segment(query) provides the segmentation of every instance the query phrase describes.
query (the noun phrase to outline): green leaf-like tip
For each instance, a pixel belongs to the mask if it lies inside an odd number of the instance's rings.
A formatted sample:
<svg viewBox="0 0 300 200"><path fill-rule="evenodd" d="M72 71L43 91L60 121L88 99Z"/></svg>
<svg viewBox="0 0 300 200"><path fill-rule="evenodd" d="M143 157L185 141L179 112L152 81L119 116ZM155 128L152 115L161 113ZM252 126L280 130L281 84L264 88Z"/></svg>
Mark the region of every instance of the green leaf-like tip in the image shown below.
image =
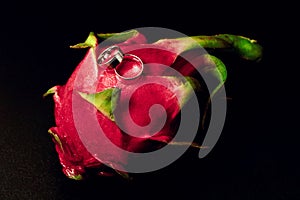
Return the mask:
<svg viewBox="0 0 300 200"><path fill-rule="evenodd" d="M214 62L212 63L216 66L214 67L208 67L206 72L209 73L211 73L214 77L218 79L219 83L213 90L212 92L211 90L210 96L206 104L206 106L203 113L203 118L201 124L202 124L202 128L204 128L204 124L206 119L207 114L209 105L211 101L211 100L214 96L220 89L224 84L227 78L227 70L225 65L221 60L214 56L207 54L206 56L206 60L207 58L209 62Z"/></svg>
<svg viewBox="0 0 300 200"><path fill-rule="evenodd" d="M232 49L243 58L249 60L254 61L258 61L262 58L263 50L262 46L259 45L256 40L251 39L243 36L238 35L226 34L217 34L219 35L208 36L202 35L196 36L192 36L190 37L204 48L217 49L224 48L228 49ZM194 48L198 45L189 44L187 50L190 49Z"/></svg>
<svg viewBox="0 0 300 200"><path fill-rule="evenodd" d="M192 92L197 91L199 91L201 88L200 84L197 79L190 77L186 76L184 77L185 81L180 78L172 76L165 76L164 78L168 79L170 82L170 84L173 84L175 91L178 95L179 99L178 99L180 107L182 108L188 101L191 98Z"/></svg>
<svg viewBox="0 0 300 200"><path fill-rule="evenodd" d="M53 86L55 87L50 88L48 91L43 94L43 97L45 97L49 95L49 94L53 94L56 93L57 89L57 86Z"/></svg>
<svg viewBox="0 0 300 200"><path fill-rule="evenodd" d="M186 76L185 78L187 82L185 83L188 84L192 87L194 91L199 91L201 88L201 86L198 80L192 77Z"/></svg>
<svg viewBox="0 0 300 200"><path fill-rule="evenodd" d="M221 60L214 56L208 54L204 55L203 59L205 59L205 63L208 65L203 67L203 71L208 74L210 74L212 75L219 80L220 84L222 84L226 81L227 77L227 70L225 65Z"/></svg>
<svg viewBox="0 0 300 200"><path fill-rule="evenodd" d="M64 151L63 148L62 143L58 135L51 131L51 129L49 129L48 132L51 136L52 134L52 136L57 143L60 147L62 151Z"/></svg>
<svg viewBox="0 0 300 200"><path fill-rule="evenodd" d="M83 48L88 48L95 47L97 44L97 39L94 33L92 32L91 31L88 37L85 41L85 42L74 45L71 45L70 48L74 48L78 49Z"/></svg>
<svg viewBox="0 0 300 200"><path fill-rule="evenodd" d="M177 146L190 146L194 148L201 149L206 149L210 147L206 146L202 146L197 143L193 142L192 143L188 142L178 142L172 141L166 144Z"/></svg>
<svg viewBox="0 0 300 200"><path fill-rule="evenodd" d="M110 38L113 42L119 43L125 41L130 38L134 37L135 36L139 33L137 30L129 30L129 31L118 33L101 33L97 34L98 37L102 39L106 39Z"/></svg>
<svg viewBox="0 0 300 200"><path fill-rule="evenodd" d="M110 88L100 92L92 94L90 94L79 92L80 96L87 101L96 107L98 111L99 111L107 117L113 121L114 121L114 117L113 112L115 109L119 97L120 91L120 89L116 88Z"/></svg>
<svg viewBox="0 0 300 200"><path fill-rule="evenodd" d="M114 166L115 165L111 163L107 163L110 168L112 169L123 178L129 181L133 179L132 178L128 173L129 172L124 171L121 171L115 168Z"/></svg>
<svg viewBox="0 0 300 200"><path fill-rule="evenodd" d="M245 59L254 61L258 61L262 58L263 50L262 46L257 43L257 41L246 37L242 36L227 34L222 34L215 36L218 38L220 38L229 43L231 43L234 48L239 55Z"/></svg>
<svg viewBox="0 0 300 200"><path fill-rule="evenodd" d="M216 77L220 80L221 83L224 83L226 81L227 77L227 70L225 65L221 60L214 56L210 55L207 56L209 56L209 60L210 58L214 63L216 67L214 72Z"/></svg>
<svg viewBox="0 0 300 200"><path fill-rule="evenodd" d="M82 180L83 178L84 177L80 174L76 174L78 175L69 175L68 178L75 180Z"/></svg>

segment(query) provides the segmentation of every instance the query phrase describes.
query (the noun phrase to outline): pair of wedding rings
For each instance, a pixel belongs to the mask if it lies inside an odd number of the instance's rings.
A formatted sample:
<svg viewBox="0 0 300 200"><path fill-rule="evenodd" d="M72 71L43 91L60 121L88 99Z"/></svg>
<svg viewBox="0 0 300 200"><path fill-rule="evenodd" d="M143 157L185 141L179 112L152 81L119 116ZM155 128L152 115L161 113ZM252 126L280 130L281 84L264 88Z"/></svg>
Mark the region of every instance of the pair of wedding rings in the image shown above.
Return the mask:
<svg viewBox="0 0 300 200"><path fill-rule="evenodd" d="M106 68L106 67L114 69L116 75L120 78L125 80L129 80L138 78L142 73L144 68L142 60L137 56L132 54L124 54L120 48L121 47L119 47L115 45L110 47L109 47L102 52L99 56L97 60L98 65L99 65Z"/></svg>

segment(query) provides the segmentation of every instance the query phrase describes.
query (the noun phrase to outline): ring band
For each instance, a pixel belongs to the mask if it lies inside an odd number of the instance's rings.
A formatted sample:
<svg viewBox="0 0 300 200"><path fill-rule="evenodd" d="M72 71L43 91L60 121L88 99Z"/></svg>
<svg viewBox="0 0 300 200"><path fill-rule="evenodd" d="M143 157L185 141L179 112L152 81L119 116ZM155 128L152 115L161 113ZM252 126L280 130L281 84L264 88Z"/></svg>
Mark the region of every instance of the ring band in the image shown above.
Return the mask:
<svg viewBox="0 0 300 200"><path fill-rule="evenodd" d="M117 46L111 46L103 51L99 56L97 60L97 63L100 65L104 65L105 67L109 67L114 68L120 63L122 62L124 55L120 48Z"/></svg>
<svg viewBox="0 0 300 200"><path fill-rule="evenodd" d="M123 58L123 61L115 68L114 68L116 75L120 78L124 80L130 80L138 78L142 73L144 69L144 66L142 61L138 56L131 54L125 54Z"/></svg>
<svg viewBox="0 0 300 200"><path fill-rule="evenodd" d="M115 73L117 77L124 80L128 80L135 79L141 75L143 71L144 67L142 60L137 56L132 54L124 54L120 48L121 47L119 47L115 45L104 50L99 56L97 60L98 65L111 68L114 69Z"/></svg>

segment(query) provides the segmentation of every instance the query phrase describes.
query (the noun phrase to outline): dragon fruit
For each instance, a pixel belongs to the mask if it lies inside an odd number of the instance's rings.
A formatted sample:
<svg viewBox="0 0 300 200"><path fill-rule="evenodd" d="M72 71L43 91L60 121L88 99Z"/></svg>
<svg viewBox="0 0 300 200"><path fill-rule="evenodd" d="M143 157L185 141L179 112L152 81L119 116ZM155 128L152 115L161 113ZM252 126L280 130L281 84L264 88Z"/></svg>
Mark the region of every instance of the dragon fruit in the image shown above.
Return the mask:
<svg viewBox="0 0 300 200"><path fill-rule="evenodd" d="M54 112L56 126L48 130L54 142L64 174L71 179L80 180L87 177L96 175L103 176L119 174L128 177L126 171L114 169L113 159L126 164L127 158L112 149L104 142L99 144L92 138L97 138L97 132L92 122L96 119L97 123L102 129L106 136L113 144L127 151L138 153L154 151L169 143L176 134L181 110L189 100L192 93L201 89L197 76L197 71L193 65L179 56L185 53L206 73L211 73L218 82L212 95L226 82L227 74L225 66L218 58L208 54L196 55L192 52L196 47L195 42L205 48L217 49L222 48L232 48L242 57L249 60L258 60L261 56L262 47L253 40L240 36L225 34L210 36L199 36L165 39L161 39L155 42L149 43L146 37L137 30L133 30L121 33L96 34L91 33L85 42L70 47L73 48L88 48L86 55L78 65L65 85L52 87L44 95L53 94L55 105ZM98 45L98 40L112 38L110 42L117 46L129 55L136 55L144 65L143 74L133 80L121 80L116 74L116 69L99 67L98 55L108 46ZM78 133L81 129L89 133L88 139L91 146L95 145L98 150L106 152L105 161L96 158L86 147ZM125 130L132 130L133 123L139 126L147 126L151 120L152 126L137 132L135 136L127 134ZM122 66L117 73L124 75L132 70L133 63L121 62ZM153 104L158 104L166 110L165 116L158 109L152 109L153 119L149 115L149 110ZM82 120L77 122L74 115L74 107L82 113ZM176 76L175 70L183 76L181 77ZM168 67L174 69L169 72ZM166 121L162 126L161 121ZM123 109L129 106L129 110ZM111 166L106 164L111 162Z"/></svg>

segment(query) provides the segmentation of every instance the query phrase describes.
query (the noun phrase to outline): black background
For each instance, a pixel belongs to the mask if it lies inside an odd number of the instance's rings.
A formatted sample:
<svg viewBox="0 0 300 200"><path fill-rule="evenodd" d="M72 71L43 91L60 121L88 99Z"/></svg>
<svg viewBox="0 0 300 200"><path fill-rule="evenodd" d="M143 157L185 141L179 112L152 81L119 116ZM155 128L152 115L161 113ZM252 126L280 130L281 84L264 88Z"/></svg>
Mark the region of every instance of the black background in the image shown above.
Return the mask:
<svg viewBox="0 0 300 200"><path fill-rule="evenodd" d="M292 129L293 121L285 111L290 110L291 102L283 100L295 98L283 79L286 66L290 67L285 55L286 50L285 41L290 28L274 10L257 2L245 3L200 3L196 5L186 2L182 5L163 6L156 2L145 3L139 8L128 6L129 2L94 3L90 2L72 3L64 5L41 2L30 5L26 2L13 2L1 6L0 71L0 199L100 199L105 197L140 198L146 197L157 198L164 197L173 198L178 197L202 199L300 199L300 176L296 140L291 137L298 129ZM198 159L196 150L190 150L178 160L169 166L159 171L143 174L135 174L131 182L118 177L100 178L84 181L75 181L67 179L63 174L51 139L47 132L48 128L54 126L53 103L51 98L42 99L42 94L52 86L65 83L75 67L84 56L85 50L70 50L69 46L85 40L89 32L121 32L129 29L149 26L169 28L190 35L206 35L224 33L243 35L257 40L264 48L264 56L260 63L245 61L235 55L226 53L218 55L228 67L228 80L226 87L228 98L228 114L223 132L216 146L206 158Z"/></svg>

